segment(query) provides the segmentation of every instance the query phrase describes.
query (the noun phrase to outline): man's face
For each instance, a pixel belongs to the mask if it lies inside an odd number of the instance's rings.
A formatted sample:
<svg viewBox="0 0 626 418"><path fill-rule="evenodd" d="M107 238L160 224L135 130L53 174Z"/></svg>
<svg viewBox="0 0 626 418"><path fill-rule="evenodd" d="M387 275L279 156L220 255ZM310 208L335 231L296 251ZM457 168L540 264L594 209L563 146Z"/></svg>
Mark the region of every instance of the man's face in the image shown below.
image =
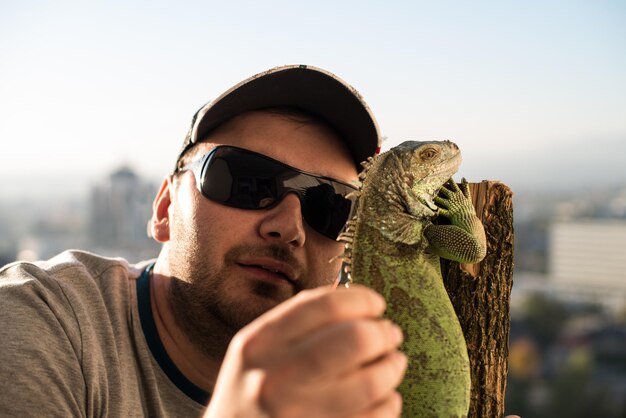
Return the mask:
<svg viewBox="0 0 626 418"><path fill-rule="evenodd" d="M170 188L169 223L169 240L166 244L171 276L181 280L173 280L170 286L170 300L176 313L184 315L188 334L207 334L204 338L211 338L211 327L202 325L217 320L234 332L264 312L303 289L332 284L337 277L341 263L339 259L331 260L342 253L343 246L313 230L302 219L300 203L296 194L290 193L272 208L260 210L247 210L224 206L203 197L197 189L194 175L187 170L175 178ZM339 137L329 128L311 122L303 123L288 116L263 112L248 112L232 119L213 132L206 142L200 144L192 151L195 156L203 155L218 144L232 145L258 152L302 170L348 182L355 181L357 174L352 159Z"/></svg>

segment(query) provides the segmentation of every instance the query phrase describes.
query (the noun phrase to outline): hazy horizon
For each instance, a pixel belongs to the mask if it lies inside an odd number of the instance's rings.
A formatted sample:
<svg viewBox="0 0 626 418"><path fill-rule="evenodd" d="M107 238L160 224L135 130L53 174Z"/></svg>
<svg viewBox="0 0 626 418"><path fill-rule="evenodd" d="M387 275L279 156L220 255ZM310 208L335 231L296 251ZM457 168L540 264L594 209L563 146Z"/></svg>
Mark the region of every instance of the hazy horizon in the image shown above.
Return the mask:
<svg viewBox="0 0 626 418"><path fill-rule="evenodd" d="M502 181L515 192L548 192L552 191L571 192L602 188L626 187L626 141L590 141L574 142L568 147L548 143L542 150L529 152L524 155L510 155L500 159L489 160L479 153L463 150L464 160L459 171L454 177L458 180L465 176L470 183L485 180ZM143 171L128 158L119 164L93 171L77 170L56 171L44 175L37 173L21 173L14 176L0 176L0 188L4 198L38 201L54 197L61 198L76 198L87 197L91 188L104 182L112 172L124 166L128 166L145 180L158 185L169 172L170 167L166 167L161 171ZM456 141L462 147L461 141Z"/></svg>

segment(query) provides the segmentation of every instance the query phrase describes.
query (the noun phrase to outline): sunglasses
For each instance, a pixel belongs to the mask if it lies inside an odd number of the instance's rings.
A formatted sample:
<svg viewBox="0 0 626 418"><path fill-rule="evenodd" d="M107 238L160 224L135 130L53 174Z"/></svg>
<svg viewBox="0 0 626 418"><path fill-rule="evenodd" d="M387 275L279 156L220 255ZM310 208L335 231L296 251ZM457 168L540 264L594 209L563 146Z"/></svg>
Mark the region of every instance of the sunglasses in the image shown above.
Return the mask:
<svg viewBox="0 0 626 418"><path fill-rule="evenodd" d="M345 197L356 190L354 186L326 177L316 175L302 171L261 154L233 146L217 146L199 159L179 169L179 171L191 170L195 175L197 188L207 199L231 207L255 210L271 208L280 202L287 193L296 193L300 201L303 218L312 229L329 238L336 239L350 217L352 210L352 201Z"/></svg>

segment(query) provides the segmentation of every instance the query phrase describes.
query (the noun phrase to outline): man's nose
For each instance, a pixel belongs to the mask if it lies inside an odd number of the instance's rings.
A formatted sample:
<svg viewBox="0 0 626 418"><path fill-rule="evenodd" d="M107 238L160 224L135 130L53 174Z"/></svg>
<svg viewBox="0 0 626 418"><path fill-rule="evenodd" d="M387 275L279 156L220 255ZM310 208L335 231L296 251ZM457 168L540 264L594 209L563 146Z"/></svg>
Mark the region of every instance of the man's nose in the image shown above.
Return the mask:
<svg viewBox="0 0 626 418"><path fill-rule="evenodd" d="M304 245L305 239L305 233L304 224L299 197L294 193L287 193L277 205L268 210L263 219L260 226L260 233L263 238L270 240L277 240L282 241L296 247L300 247Z"/></svg>

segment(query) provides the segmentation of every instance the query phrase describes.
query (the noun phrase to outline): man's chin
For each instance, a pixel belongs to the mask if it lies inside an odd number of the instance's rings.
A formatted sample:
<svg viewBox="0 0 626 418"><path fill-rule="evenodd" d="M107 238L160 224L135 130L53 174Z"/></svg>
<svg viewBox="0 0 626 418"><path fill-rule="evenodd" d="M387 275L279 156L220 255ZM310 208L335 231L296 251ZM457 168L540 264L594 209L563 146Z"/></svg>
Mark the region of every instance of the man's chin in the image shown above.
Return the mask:
<svg viewBox="0 0 626 418"><path fill-rule="evenodd" d="M228 307L223 306L222 311L229 311L230 322L237 325L239 329L251 322L255 319L291 297L294 294L287 294L270 289L263 286L257 286L245 294L239 294L233 298L237 300Z"/></svg>

